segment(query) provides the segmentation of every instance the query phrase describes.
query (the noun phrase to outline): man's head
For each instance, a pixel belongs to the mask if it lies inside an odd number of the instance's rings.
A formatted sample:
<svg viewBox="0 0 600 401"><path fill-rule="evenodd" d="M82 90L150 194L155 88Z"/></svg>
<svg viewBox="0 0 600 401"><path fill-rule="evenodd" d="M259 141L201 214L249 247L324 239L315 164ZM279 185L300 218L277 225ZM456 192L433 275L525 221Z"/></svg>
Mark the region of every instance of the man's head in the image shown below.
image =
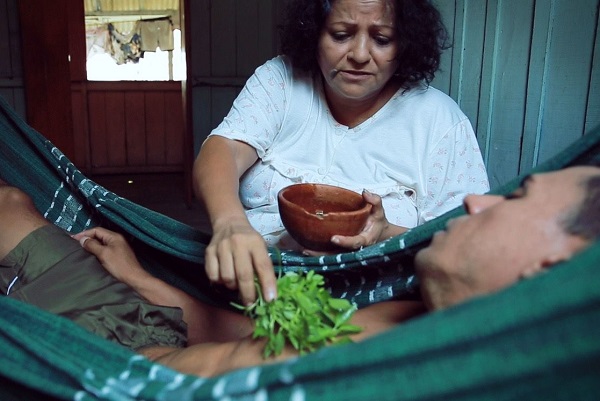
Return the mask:
<svg viewBox="0 0 600 401"><path fill-rule="evenodd" d="M453 305L474 296L490 293L512 284L521 278L533 275L558 262L565 260L600 236L600 167L574 167L556 172L529 176L518 190L506 197L487 195L466 197L464 203L467 214L448 222L446 230L435 234L429 247L419 252L416 258L416 270L421 282L423 298L430 309L439 309Z"/></svg>

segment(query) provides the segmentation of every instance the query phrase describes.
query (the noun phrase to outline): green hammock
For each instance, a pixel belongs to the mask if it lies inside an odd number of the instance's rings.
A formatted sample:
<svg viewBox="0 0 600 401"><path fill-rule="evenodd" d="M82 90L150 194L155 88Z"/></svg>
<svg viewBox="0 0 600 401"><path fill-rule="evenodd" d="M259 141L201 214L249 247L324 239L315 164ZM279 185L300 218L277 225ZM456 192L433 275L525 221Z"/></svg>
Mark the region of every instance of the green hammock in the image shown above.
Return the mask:
<svg viewBox="0 0 600 401"><path fill-rule="evenodd" d="M466 400L538 399L551 400L596 400L600 389L600 289L594 277L600 276L600 243L538 278L530 279L501 292L413 320L390 331L360 343L327 348L310 355L275 364L240 370L209 379L185 375L149 361L125 348L92 335L70 321L6 297L0 297L0 400L98 399L117 400L421 400L443 399ZM75 233L98 223L126 234L147 270L202 300L226 306L235 294L209 286L201 266L208 237L193 228L135 204L108 191L84 176L58 149L20 119L0 97L0 178L28 192L43 215L55 224ZM331 292L363 306L390 298L416 298L418 286L413 274L412 257L449 218L464 212L460 208L403 235L356 252L319 258L272 251L272 258L281 271L313 269L325 275ZM600 158L600 130L595 130L535 170L548 171ZM518 186L518 178L493 192L505 193Z"/></svg>

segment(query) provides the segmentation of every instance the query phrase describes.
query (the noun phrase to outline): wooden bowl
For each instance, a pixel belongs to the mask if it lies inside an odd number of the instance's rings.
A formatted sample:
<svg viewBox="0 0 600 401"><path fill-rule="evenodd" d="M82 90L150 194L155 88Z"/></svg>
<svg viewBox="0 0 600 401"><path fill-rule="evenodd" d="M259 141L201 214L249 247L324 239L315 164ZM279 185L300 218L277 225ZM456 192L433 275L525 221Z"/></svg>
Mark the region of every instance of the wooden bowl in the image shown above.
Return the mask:
<svg viewBox="0 0 600 401"><path fill-rule="evenodd" d="M331 237L335 235L354 236L361 232L368 218L372 205L366 202L360 194L347 189L330 185L305 183L303 184L295 184L282 189L278 194L279 213L286 229L295 240L306 249L325 252L346 251L348 250L337 246L331 242Z"/></svg>

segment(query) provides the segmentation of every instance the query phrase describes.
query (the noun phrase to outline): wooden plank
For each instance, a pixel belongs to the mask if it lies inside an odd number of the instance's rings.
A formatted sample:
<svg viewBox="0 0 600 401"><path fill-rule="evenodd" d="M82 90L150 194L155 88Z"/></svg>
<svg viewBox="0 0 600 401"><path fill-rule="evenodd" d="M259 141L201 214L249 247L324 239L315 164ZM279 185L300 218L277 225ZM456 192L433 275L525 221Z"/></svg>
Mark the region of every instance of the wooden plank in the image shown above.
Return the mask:
<svg viewBox="0 0 600 401"><path fill-rule="evenodd" d="M166 91L181 92L181 83L177 81L90 81L86 83L88 92L101 91L131 91L135 92L144 91Z"/></svg>
<svg viewBox="0 0 600 401"><path fill-rule="evenodd" d="M100 138L94 137L93 151L96 163L99 159L103 164L94 166L94 172L98 173L99 169L106 171L122 168L124 172L133 169L158 171L162 168L181 171L183 164L183 116L181 90L181 84L177 82L166 85L155 85L163 89L152 90L153 82L133 83L106 82L102 83L89 83L91 87L88 95L90 99L96 98L96 102L89 104L92 117L89 124L95 128L94 136L100 135L96 127L103 127L104 131L101 135L106 138L106 143L103 147L99 144ZM101 96L105 97L104 110L98 114L99 102L97 98ZM106 161L102 161L97 153L107 151ZM175 133L174 137L166 137Z"/></svg>
<svg viewBox="0 0 600 401"><path fill-rule="evenodd" d="M68 5L66 0L58 0L51 2L39 2L31 0L23 0L18 2L21 28L22 52L23 63L25 70L24 78L27 101L27 121L31 126L39 131L65 153L69 158L73 158L73 137L68 56L68 50L66 22L66 9Z"/></svg>
<svg viewBox="0 0 600 401"><path fill-rule="evenodd" d="M44 19L42 13L38 12L30 12L35 6L29 1L23 1L19 3L19 18L21 22L23 50L22 56L25 62L24 84L28 93L27 100L27 122L34 128L45 133L43 134L52 141L53 137L46 129L46 122L49 118L48 113L48 109L45 104L48 96L44 73L45 53L42 49L46 46L40 46L40 39L46 36L44 32ZM41 61L35 59L42 57Z"/></svg>
<svg viewBox="0 0 600 401"><path fill-rule="evenodd" d="M45 15L44 43L45 47L43 54L37 55L47 59L43 72L47 96L44 103L49 112L46 124L48 131L41 131L46 135L52 135L54 144L64 152L69 158L73 158L74 146L72 122L71 95L70 81L68 40L65 40L65 35L68 35L66 16L69 5L67 0L59 0L51 2L44 2L43 10L35 10ZM56 20L55 14L61 14L64 21ZM35 88L28 88L28 95L35 93Z"/></svg>
<svg viewBox="0 0 600 401"><path fill-rule="evenodd" d="M14 78L9 77L5 79L0 77L0 87L5 88L11 88L15 89L18 88L23 89L23 80L19 78Z"/></svg>
<svg viewBox="0 0 600 401"><path fill-rule="evenodd" d="M279 7L276 7L282 0L259 0L258 5L257 30L258 34L258 49L254 59L254 65L250 73L257 67L278 54L279 40L277 33L277 27L279 23Z"/></svg>
<svg viewBox="0 0 600 401"><path fill-rule="evenodd" d="M484 38L484 51L481 63L482 72L481 85L481 93L479 103L479 110L474 127L477 133L479 143L481 147L482 155L486 165L491 187L493 188L498 182L493 178L494 173L488 164L489 157L492 152L491 117L492 89L495 83L493 71L494 73L495 52L494 54L495 42L493 39L496 35L496 28L498 16L498 6L497 1L487 1L487 7Z"/></svg>
<svg viewBox="0 0 600 401"><path fill-rule="evenodd" d="M12 75L11 54L10 43L9 24L10 16L8 12L8 0L0 0L0 77L9 77Z"/></svg>
<svg viewBox="0 0 600 401"><path fill-rule="evenodd" d="M106 125L107 117L105 107L105 93L90 93L88 97L89 123L91 158L91 165L92 169L109 166L108 157L109 148L106 139Z"/></svg>
<svg viewBox="0 0 600 401"><path fill-rule="evenodd" d="M107 119L106 124L106 136L109 148L108 156L108 166L125 166L127 162L126 151L126 142L125 119L126 109L124 99L124 93L120 92L107 92L105 98L106 104L105 106Z"/></svg>
<svg viewBox="0 0 600 401"><path fill-rule="evenodd" d="M591 62L592 68L590 80L587 109L585 121L585 127L584 129L586 133L592 130L592 129L600 127L600 11L597 15L595 30L596 30L595 41L592 63Z"/></svg>
<svg viewBox="0 0 600 401"><path fill-rule="evenodd" d="M210 46L211 52L211 76L236 76L236 36L235 34L237 21L235 17L238 2L234 0L220 0L212 2L211 11L211 42Z"/></svg>
<svg viewBox="0 0 600 401"><path fill-rule="evenodd" d="M165 159L167 165L178 165L183 166L184 160L183 154L184 152L184 128L183 124L184 120L183 116L182 99L181 94L173 93L165 93L165 104L167 107L165 115L165 130L166 134L165 138L166 142L165 147Z"/></svg>
<svg viewBox="0 0 600 401"><path fill-rule="evenodd" d="M2 87L0 84L0 97L2 97L10 106L14 108L14 99L13 95L14 89L10 87Z"/></svg>
<svg viewBox="0 0 600 401"><path fill-rule="evenodd" d="M164 165L166 161L165 158L165 147L166 143L165 136L165 105L164 94L159 92L150 92L145 94L145 111L146 141L147 165Z"/></svg>
<svg viewBox="0 0 600 401"><path fill-rule="evenodd" d="M85 98L86 96L85 92L81 90L72 90L71 95L71 101L73 113L73 121L74 155L72 162L81 170L86 171L90 169L89 154L89 141L87 123L87 116L88 116L86 108L87 102Z"/></svg>
<svg viewBox="0 0 600 401"><path fill-rule="evenodd" d="M69 4L66 10L68 14L67 24L68 28L69 59L70 73L70 77L71 81L85 81L87 78L86 64L87 58L87 51L85 39L85 23L84 16L85 14L83 1L76 1Z"/></svg>
<svg viewBox="0 0 600 401"><path fill-rule="evenodd" d="M550 41L552 25L552 2L541 2L535 6L534 23L535 28L532 35L532 41L530 57L529 77L528 81L526 103L526 111L521 152L521 159L519 167L519 171L527 171L537 165L537 155L541 133L542 111L544 106L543 95L547 83L548 63L547 65L548 48Z"/></svg>
<svg viewBox="0 0 600 401"><path fill-rule="evenodd" d="M453 40L452 57L450 61L451 74L448 78L448 85L447 94L458 102L461 73L460 69L463 67L463 55L465 35L465 23L469 23L466 19L467 9L467 0L457 0L453 24L453 29L452 36Z"/></svg>
<svg viewBox="0 0 600 401"><path fill-rule="evenodd" d="M142 166L146 164L146 131L145 108L145 96L141 90L136 92L127 92L125 95L125 104L126 114L125 121L126 133L127 163L128 166Z"/></svg>
<svg viewBox="0 0 600 401"><path fill-rule="evenodd" d="M193 134L192 125L193 117L191 112L192 96L191 86L192 76L190 68L191 52L191 28L190 26L191 20L185 17L190 15L190 4L191 0L179 0L180 8L180 15L182 19L182 32L183 36L182 49L185 53L186 65L186 76L181 85L181 91L183 127L183 171L184 193L186 204L188 208L192 206L194 196L193 191Z"/></svg>
<svg viewBox="0 0 600 401"><path fill-rule="evenodd" d="M257 58L260 46L258 33L261 29L258 18L258 9L259 7L258 0L245 0L236 3L235 15L236 25L236 75L241 76L249 76L257 66L259 62Z"/></svg>
<svg viewBox="0 0 600 401"><path fill-rule="evenodd" d="M18 88L14 88L12 94L13 99L13 103L12 107L24 120L26 117L26 107L25 92L22 86Z"/></svg>
<svg viewBox="0 0 600 401"><path fill-rule="evenodd" d="M186 45L186 52L191 52L191 66L187 66L191 69L190 75L194 77L197 76L209 76L211 69L211 35L210 4L210 0L188 0L191 15L185 18L190 18L190 28L192 41Z"/></svg>
<svg viewBox="0 0 600 401"><path fill-rule="evenodd" d="M213 128L214 128L211 116L211 103L212 89L209 87L194 87L192 90L192 94L194 101L192 104L192 113L194 117L192 122L194 150L194 159L196 158L202 144Z"/></svg>
<svg viewBox="0 0 600 401"><path fill-rule="evenodd" d="M450 95L451 80L453 72L453 55L461 36L459 32L456 31L455 22L457 7L456 1L438 0L433 2L441 14L445 26L449 35L449 39L453 45L442 54L440 62L440 68L436 74L435 78L431 85L449 95Z"/></svg>
<svg viewBox="0 0 600 401"><path fill-rule="evenodd" d="M517 176L520 159L520 148L525 112L525 90L527 82L533 15L533 0L505 0L497 2L493 33L490 38L491 46L488 63L489 86L483 88L482 93L489 93L489 98L481 100L486 106L488 121L483 121L487 133L485 158L492 188ZM489 142L493 141L493 154ZM481 122L478 127L482 127Z"/></svg>
<svg viewBox="0 0 600 401"><path fill-rule="evenodd" d="M7 7L7 14L9 17L7 22L9 31L9 49L11 64L11 73L13 78L22 78L23 76L22 54L21 45L21 28L19 22L17 0L8 0Z"/></svg>
<svg viewBox="0 0 600 401"><path fill-rule="evenodd" d="M101 167L93 169L93 174L133 174L168 173L181 173L181 167L173 165L174 166L163 165L157 166L151 165L146 166L131 166L109 167Z"/></svg>
<svg viewBox="0 0 600 401"><path fill-rule="evenodd" d="M543 98L542 122L540 127L541 137L539 147L538 162L543 162L565 148L583 135L592 57L596 29L598 0L582 0L575 2L568 0L557 0L552 3L553 7L551 16L552 30L548 47L546 83Z"/></svg>
<svg viewBox="0 0 600 401"><path fill-rule="evenodd" d="M452 83L452 89L451 93L461 108L469 118L475 128L478 122L477 119L479 112L479 103L481 87L482 71L481 61L483 57L484 45L485 23L485 19L487 8L487 3L479 0L465 0L463 8L464 12L458 16L464 20L456 24L462 28L460 43L456 43L455 58L460 61L452 69L458 73L453 76Z"/></svg>
<svg viewBox="0 0 600 401"><path fill-rule="evenodd" d="M222 87L243 87L248 78L249 77L219 77L199 76L195 76L193 80L192 86L196 87L197 86Z"/></svg>

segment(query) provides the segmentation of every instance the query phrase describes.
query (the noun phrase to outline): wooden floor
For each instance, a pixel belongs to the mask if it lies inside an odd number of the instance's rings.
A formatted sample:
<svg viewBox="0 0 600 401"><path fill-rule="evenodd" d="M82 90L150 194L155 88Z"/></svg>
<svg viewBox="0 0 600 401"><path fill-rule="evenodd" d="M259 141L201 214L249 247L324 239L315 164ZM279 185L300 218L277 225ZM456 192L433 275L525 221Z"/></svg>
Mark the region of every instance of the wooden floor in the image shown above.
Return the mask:
<svg viewBox="0 0 600 401"><path fill-rule="evenodd" d="M153 210L208 232L210 226L201 204L195 198L188 206L186 199L183 173L156 173L152 174L103 175L95 175L89 178L120 196Z"/></svg>

